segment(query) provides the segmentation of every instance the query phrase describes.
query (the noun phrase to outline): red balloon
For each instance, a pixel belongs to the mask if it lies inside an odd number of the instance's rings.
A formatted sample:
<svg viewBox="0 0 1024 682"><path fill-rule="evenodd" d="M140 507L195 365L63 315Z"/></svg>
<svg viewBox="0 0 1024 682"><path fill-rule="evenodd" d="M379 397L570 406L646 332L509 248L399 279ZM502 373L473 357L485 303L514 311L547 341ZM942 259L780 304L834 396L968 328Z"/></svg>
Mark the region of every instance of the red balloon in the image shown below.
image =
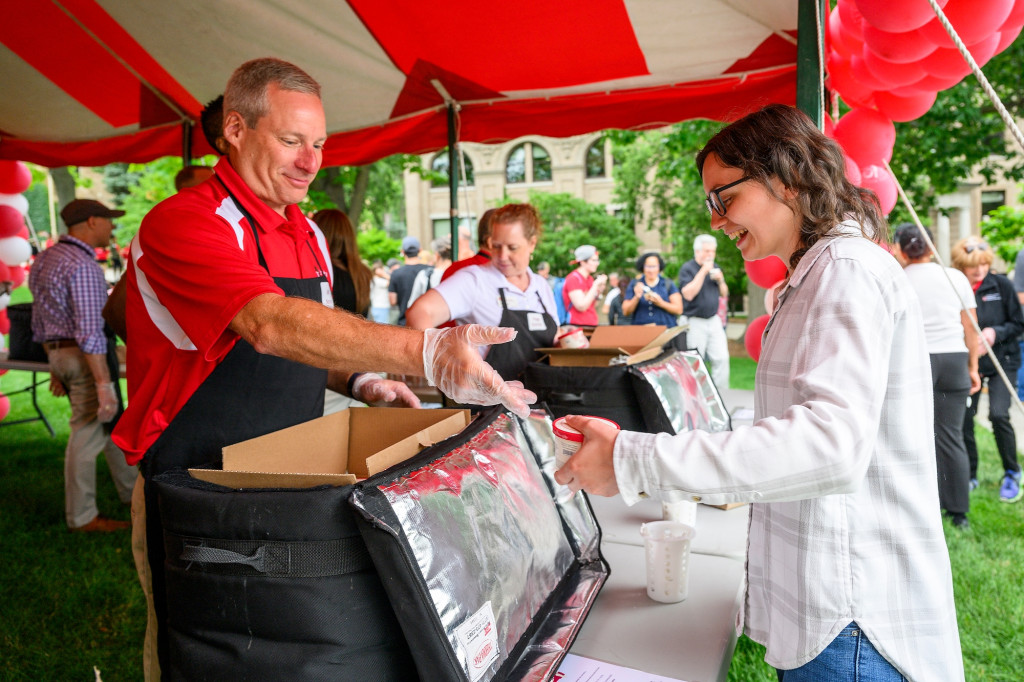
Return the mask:
<svg viewBox="0 0 1024 682"><path fill-rule="evenodd" d="M963 77L971 73L971 68L958 49L940 47L919 62L927 74L940 77ZM979 66L986 64L995 53L1001 38L1000 33L995 33L978 42L967 46L970 53Z"/></svg>
<svg viewBox="0 0 1024 682"><path fill-rule="evenodd" d="M871 109L855 108L840 118L835 127L835 137L849 157L862 167L891 160L896 137L896 132L893 122L883 114Z"/></svg>
<svg viewBox="0 0 1024 682"><path fill-rule="evenodd" d="M1000 34L999 42L996 48L996 54L1000 54L1019 37L1022 30L1021 26L1014 27L1009 27L1004 24L1004 29ZM1022 5L1024 5L1024 0L1022 0Z"/></svg>
<svg viewBox="0 0 1024 682"><path fill-rule="evenodd" d="M986 0L982 3L975 0L950 0L943 9L947 18L964 44L971 45L999 31L1013 9L1014 0ZM937 16L920 29L930 40L940 47L954 48L954 43Z"/></svg>
<svg viewBox="0 0 1024 682"><path fill-rule="evenodd" d="M20 161L0 160L0 193L5 194L21 194L30 187L32 179L30 171L26 165Z"/></svg>
<svg viewBox="0 0 1024 682"><path fill-rule="evenodd" d="M928 74L919 62L901 63L892 62L884 59L865 47L863 54L864 64L872 74L881 80L885 80L889 85L888 89L905 86L916 82Z"/></svg>
<svg viewBox="0 0 1024 682"><path fill-rule="evenodd" d="M860 170L856 163L848 156L844 154L845 172L847 178L854 186L861 186L861 175Z"/></svg>
<svg viewBox="0 0 1024 682"><path fill-rule="evenodd" d="M937 46L920 30L898 33L887 32L867 24L864 28L864 40L867 47L880 57L891 62L900 63L906 63L920 60L935 50Z"/></svg>
<svg viewBox="0 0 1024 682"><path fill-rule="evenodd" d="M828 137L834 139L834 123L830 115L824 112L823 117L823 133Z"/></svg>
<svg viewBox="0 0 1024 682"><path fill-rule="evenodd" d="M895 180L884 167L876 165L861 166L862 179L860 186L875 192L881 212L886 215L894 209L898 196L898 191Z"/></svg>
<svg viewBox="0 0 1024 682"><path fill-rule="evenodd" d="M889 32L904 32L919 28L935 18L935 13L927 0L899 0L895 2L891 0L854 0L865 22L865 28L870 25ZM945 6L949 0L938 0L937 4L941 7Z"/></svg>
<svg viewBox="0 0 1024 682"><path fill-rule="evenodd" d="M15 236L26 226L23 215L16 209L7 205L0 205L0 239Z"/></svg>
<svg viewBox="0 0 1024 682"><path fill-rule="evenodd" d="M1014 3L1009 15L1000 28L1001 33L1010 30L1015 30L1024 26L1024 0L1016 0Z"/></svg>
<svg viewBox="0 0 1024 682"><path fill-rule="evenodd" d="M744 335L744 344L748 353L755 362L759 361L762 348L762 337L765 329L770 318L770 315L764 314L751 321L748 325Z"/></svg>
<svg viewBox="0 0 1024 682"><path fill-rule="evenodd" d="M10 323L9 319L7 315L7 310L0 310L0 334L10 334Z"/></svg>
<svg viewBox="0 0 1024 682"><path fill-rule="evenodd" d="M903 122L914 120L927 113L934 104L937 94L936 92L907 96L898 96L889 92L878 92L875 98L876 105L880 111L894 121Z"/></svg>
<svg viewBox="0 0 1024 682"><path fill-rule="evenodd" d="M0 421L6 418L10 412L11 406L9 398L6 395L0 394Z"/></svg>
<svg viewBox="0 0 1024 682"><path fill-rule="evenodd" d="M828 35L830 47L838 53L844 56L849 57L856 48L856 42L852 46L848 37L843 34L841 19L839 13L838 6L831 11L828 20Z"/></svg>
<svg viewBox="0 0 1024 682"><path fill-rule="evenodd" d="M841 25L844 35L847 39L848 44L860 43L863 39L863 31L864 19L855 2L838 2L836 6L841 20Z"/></svg>
<svg viewBox="0 0 1024 682"><path fill-rule="evenodd" d="M830 55L828 62L829 82L832 89L839 94L848 105L855 108L870 108L873 104L874 91L864 85L851 73L849 61L841 57L833 51Z"/></svg>
<svg viewBox="0 0 1024 682"><path fill-rule="evenodd" d="M6 265L4 262L0 261L0 282L7 281L12 281L10 270L10 266Z"/></svg>
<svg viewBox="0 0 1024 682"><path fill-rule="evenodd" d="M929 75L920 81L907 87L917 88L922 91L942 91L951 88L966 78L961 75L944 77Z"/></svg>
<svg viewBox="0 0 1024 682"><path fill-rule="evenodd" d="M785 277L789 269L778 256L769 256L769 257L753 261L744 261L744 267L746 272L751 281L763 288L767 288Z"/></svg>
<svg viewBox="0 0 1024 682"><path fill-rule="evenodd" d="M12 288L16 288L22 285L26 279L26 268L23 266L18 265L14 266L8 266L10 281L12 281Z"/></svg>
<svg viewBox="0 0 1024 682"><path fill-rule="evenodd" d="M894 86L888 79L879 78L869 69L862 54L852 55L850 62L850 70L852 75L865 87L869 88L874 91L884 90Z"/></svg>

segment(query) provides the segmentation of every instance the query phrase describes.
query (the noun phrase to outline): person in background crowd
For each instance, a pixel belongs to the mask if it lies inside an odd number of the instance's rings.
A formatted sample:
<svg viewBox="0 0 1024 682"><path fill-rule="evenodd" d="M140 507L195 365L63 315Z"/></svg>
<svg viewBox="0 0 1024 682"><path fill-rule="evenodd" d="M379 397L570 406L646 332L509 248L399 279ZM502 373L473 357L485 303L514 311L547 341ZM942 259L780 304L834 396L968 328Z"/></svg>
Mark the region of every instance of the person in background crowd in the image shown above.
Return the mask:
<svg viewBox="0 0 1024 682"><path fill-rule="evenodd" d="M220 155L227 155L229 146L223 136L223 104L224 98L223 94L207 103L200 113L200 121L204 137L210 146Z"/></svg>
<svg viewBox="0 0 1024 682"><path fill-rule="evenodd" d="M549 286L553 286L553 281L554 279L551 274L550 264L546 261L541 261L537 266L535 272L546 281L548 282Z"/></svg>
<svg viewBox="0 0 1024 682"><path fill-rule="evenodd" d="M687 335L687 345L697 350L708 363L713 381L719 387L727 389L729 385L730 365L728 342L722 322L718 315L720 297L728 297L729 292L722 272L715 262L717 243L714 237L708 234L701 234L694 239L694 259L686 262L680 269L678 282L683 301L683 319L679 322L688 324Z"/></svg>
<svg viewBox="0 0 1024 682"><path fill-rule="evenodd" d="M931 383L922 320L916 296L897 262L875 243L888 232L874 194L848 182L842 149L797 108L771 104L719 131L697 155L712 226L734 240L745 261L777 255L790 269L765 335L756 377L755 416L752 425L714 433L696 430L676 435L618 432L600 421L571 415L569 425L585 434L582 446L555 475L557 483L603 496L620 493L629 505L646 496L663 500L687 499L711 504L750 503L744 606L737 621L749 638L766 646L765 660L776 669L780 682L869 679L873 682L964 679L950 564L938 502L931 409Z"/></svg>
<svg viewBox="0 0 1024 682"><path fill-rule="evenodd" d="M622 307L623 301L623 293L621 275L617 272L612 272L608 274L608 290L605 295L602 307L602 313L605 315L609 325L614 325L619 324L619 319L623 317L623 311Z"/></svg>
<svg viewBox="0 0 1024 682"><path fill-rule="evenodd" d="M401 249L405 263L392 272L389 284L389 299L392 306L397 307L398 312L397 325L406 325L406 313L415 280L420 271L430 267L420 260L421 246L419 240L414 236L409 235L404 238L401 245Z"/></svg>
<svg viewBox="0 0 1024 682"><path fill-rule="evenodd" d="M897 227L895 237L897 258L904 264L904 270L916 293L922 312L931 368L934 412L934 430L940 507L949 515L954 526L961 529L969 528L970 465L963 434L968 397L981 389L981 382L978 370L978 343L974 324L976 320L976 304L972 288L963 273L952 268L944 268L931 260L931 251L916 224L904 223ZM925 228L930 241L932 234Z"/></svg>
<svg viewBox="0 0 1024 682"><path fill-rule="evenodd" d="M176 191L197 186L214 175L214 168L201 165L186 165L175 176L174 183Z"/></svg>
<svg viewBox="0 0 1024 682"><path fill-rule="evenodd" d="M509 204L496 210L490 218L490 237L491 259L488 263L464 268L423 295L408 312L409 326L419 329L434 327L453 319L458 324L497 324L518 330L514 342L485 349L487 362L507 380L516 379L529 363L540 356L534 349L552 346L557 328L554 294L544 279L530 270L529 261L542 234L541 219L531 204Z"/></svg>
<svg viewBox="0 0 1024 682"><path fill-rule="evenodd" d="M636 265L640 274L637 278L630 281L625 290L622 305L622 313L630 319L633 325L655 324L670 327L676 326L676 321L683 308L682 297L674 283L661 275L664 268L664 261L658 253L645 253L638 258Z"/></svg>
<svg viewBox="0 0 1024 682"><path fill-rule="evenodd" d="M594 276L600 264L599 251L592 245L583 245L575 248L573 262L579 266L567 275L562 290L563 303L569 314L569 324L584 326L596 326L599 322L595 304L604 291L608 279L606 274Z"/></svg>
<svg viewBox="0 0 1024 682"><path fill-rule="evenodd" d="M443 274L452 263L451 256L450 236L436 239L431 242L431 247L433 251L431 266L418 273L411 292L408 305L413 305L415 301L427 291L439 284Z"/></svg>
<svg viewBox="0 0 1024 682"><path fill-rule="evenodd" d="M1015 261L1014 274L1013 283L1020 303L1024 307L1024 247L1017 254ZM1022 364L1017 376L1017 390L1019 399L1024 401L1024 357L1022 357ZM1022 336L1019 345L1022 356L1024 356L1024 336Z"/></svg>
<svg viewBox="0 0 1024 682"><path fill-rule="evenodd" d="M211 180L162 201L146 215L135 239L128 264L127 309L132 328L127 361L131 376L129 405L113 436L132 464L141 461L145 485L138 485L132 501L133 553L150 609L144 664L147 681L159 679L161 665L166 666L168 649L163 532L153 478L165 472L213 462L225 446L297 424L322 415L325 386L363 401L417 406L419 402L406 385L377 377L373 371L427 377L443 393L462 403L502 402L524 418L536 396L520 387L507 384L481 358L475 347L510 341L514 331L474 326L424 332L377 324L333 308L326 246L319 228L298 208L322 163L326 126L319 84L297 66L272 57L248 61L233 72L225 92L223 135L229 147Z"/></svg>
<svg viewBox="0 0 1024 682"><path fill-rule="evenodd" d="M332 290L335 307L344 310L367 317L369 317L372 273L359 257L355 232L347 215L338 209L324 209L316 213L312 219L323 231L331 261L334 276Z"/></svg>
<svg viewBox="0 0 1024 682"><path fill-rule="evenodd" d="M477 229L478 251L471 256L463 255L461 243L459 260L451 264L442 274L441 281L445 281L461 269L475 265L482 265L488 263L491 257L488 244L491 230L490 221L496 208L485 211L478 221Z"/></svg>
<svg viewBox="0 0 1024 682"><path fill-rule="evenodd" d="M389 323L391 309L388 288L390 277L390 272L380 260L375 260L371 268L373 275L371 287L371 314L374 321L381 324Z"/></svg>
<svg viewBox="0 0 1024 682"><path fill-rule="evenodd" d="M113 339L106 336L101 312L107 297L107 284L100 266L94 259L94 249L109 245L113 227L112 218L123 216L124 211L110 209L98 201L79 199L68 203L60 212L69 232L53 246L39 253L32 267L29 282L33 300L32 330L34 340L46 348L51 376L51 390L56 396L67 395L71 407L70 434L65 453L65 512L67 527L72 530L106 532L128 528L131 524L100 515L96 502L96 457L102 450L121 502L130 503L137 474L137 468L126 463L124 453L111 440L108 430L121 405L117 363L112 373L108 355Z"/></svg>
<svg viewBox="0 0 1024 682"><path fill-rule="evenodd" d="M973 289L977 305L977 321L984 337L1011 383L1015 378L1022 363L1018 339L1024 329L1024 315L1012 283L1007 277L990 272L993 254L987 242L977 237L968 237L957 242L951 251L952 265L965 274ZM1018 461L1015 432L1009 415L1014 390L1008 390L979 338L979 373L988 390L989 418L1004 471L999 498L1006 502L1016 502L1022 498L1021 471ZM971 489L977 488L978 452L975 439L974 418L978 411L981 391L973 395L965 417L963 435L970 462Z"/></svg>

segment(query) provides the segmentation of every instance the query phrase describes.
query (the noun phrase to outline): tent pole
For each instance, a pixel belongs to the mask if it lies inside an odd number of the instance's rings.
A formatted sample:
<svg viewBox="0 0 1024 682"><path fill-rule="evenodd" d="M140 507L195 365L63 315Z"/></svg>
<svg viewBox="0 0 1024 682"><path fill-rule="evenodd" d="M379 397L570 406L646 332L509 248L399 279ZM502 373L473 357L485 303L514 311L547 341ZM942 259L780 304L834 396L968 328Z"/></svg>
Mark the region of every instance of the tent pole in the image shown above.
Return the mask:
<svg viewBox="0 0 1024 682"><path fill-rule="evenodd" d="M458 233L459 229L458 218L458 185L459 173L456 128L456 104L453 100L448 102L447 111L448 155L450 212L450 222L452 261L457 261L459 257L458 250Z"/></svg>
<svg viewBox="0 0 1024 682"><path fill-rule="evenodd" d="M823 92L822 65L823 54L819 48L824 44L824 19L827 8L824 0L799 0L798 17L797 56L797 82L796 105L812 119L820 130L823 125Z"/></svg>
<svg viewBox="0 0 1024 682"><path fill-rule="evenodd" d="M192 137L193 127L191 121L186 120L182 122L182 158L183 166L187 166L191 165L192 156L191 158Z"/></svg>

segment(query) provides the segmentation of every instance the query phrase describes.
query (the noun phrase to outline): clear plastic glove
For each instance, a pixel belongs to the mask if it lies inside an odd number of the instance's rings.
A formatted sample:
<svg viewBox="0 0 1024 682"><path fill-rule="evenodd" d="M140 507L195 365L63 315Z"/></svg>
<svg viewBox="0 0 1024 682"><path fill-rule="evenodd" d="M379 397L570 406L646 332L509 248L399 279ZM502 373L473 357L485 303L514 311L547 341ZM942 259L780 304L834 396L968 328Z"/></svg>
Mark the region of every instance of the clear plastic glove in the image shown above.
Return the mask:
<svg viewBox="0 0 1024 682"><path fill-rule="evenodd" d="M118 411L119 404L114 385L112 382L95 384L99 405L97 412L97 419L104 424L110 422Z"/></svg>
<svg viewBox="0 0 1024 682"><path fill-rule="evenodd" d="M358 376L352 383L352 398L368 404L378 406L389 406L419 408L421 404L419 399L405 383L398 381L384 379L378 375L371 373L365 373Z"/></svg>
<svg viewBox="0 0 1024 682"><path fill-rule="evenodd" d="M530 412L529 404L537 401L537 396L517 382L505 382L492 367L482 359L475 347L508 342L516 337L515 329L471 324L448 328L425 330L423 356L425 376L444 394L459 403L486 405L501 404L522 418L527 418Z"/></svg>

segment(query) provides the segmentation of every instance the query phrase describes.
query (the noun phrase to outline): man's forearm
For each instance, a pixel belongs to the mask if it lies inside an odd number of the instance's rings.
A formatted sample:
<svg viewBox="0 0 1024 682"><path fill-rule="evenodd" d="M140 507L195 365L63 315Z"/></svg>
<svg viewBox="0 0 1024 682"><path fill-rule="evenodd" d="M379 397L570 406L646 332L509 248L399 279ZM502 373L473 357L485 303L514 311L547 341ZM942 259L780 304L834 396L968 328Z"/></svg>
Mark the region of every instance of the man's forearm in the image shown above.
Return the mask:
<svg viewBox="0 0 1024 682"><path fill-rule="evenodd" d="M261 294L245 305L231 323L230 328L251 344L259 352L282 357L316 367L343 372L377 371L423 376L423 333L402 327L375 324L357 316L309 300L272 294Z"/></svg>
<svg viewBox="0 0 1024 682"><path fill-rule="evenodd" d="M94 383L108 383L112 381L106 361L106 356L102 354L83 354L94 378Z"/></svg>

